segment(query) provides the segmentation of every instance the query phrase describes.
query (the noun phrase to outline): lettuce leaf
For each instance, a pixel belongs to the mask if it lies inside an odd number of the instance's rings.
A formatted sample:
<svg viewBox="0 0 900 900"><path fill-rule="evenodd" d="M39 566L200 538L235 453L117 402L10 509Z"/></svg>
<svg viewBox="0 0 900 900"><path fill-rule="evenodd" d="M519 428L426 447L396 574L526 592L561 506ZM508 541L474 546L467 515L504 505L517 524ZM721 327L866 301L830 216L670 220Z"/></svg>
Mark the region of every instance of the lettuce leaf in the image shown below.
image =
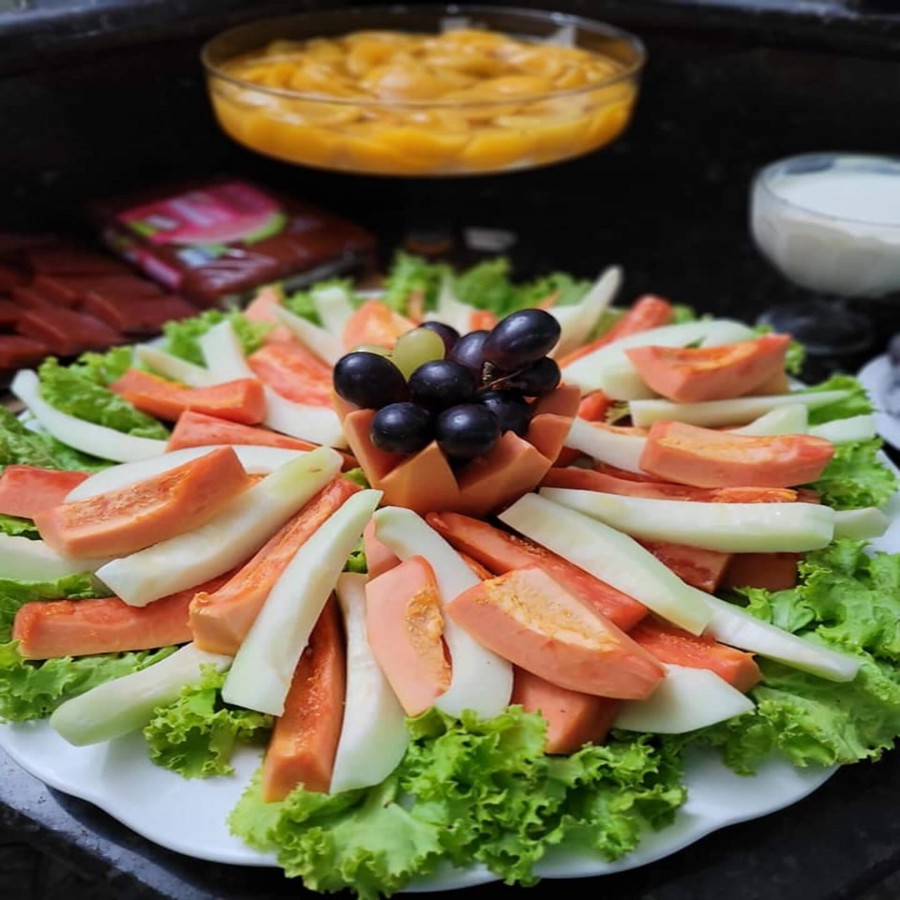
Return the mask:
<svg viewBox="0 0 900 900"><path fill-rule="evenodd" d="M12 536L16 536L25 537L31 539L38 539L40 535L34 523L31 519L0 514L0 532Z"/></svg>
<svg viewBox="0 0 900 900"><path fill-rule="evenodd" d="M676 744L699 740L721 748L726 763L740 773L751 774L768 753L781 752L796 766L843 764L880 757L900 733L900 555L866 552L865 543L842 540L808 555L800 565L800 582L795 589L773 593L758 588L739 592L747 602L747 611L761 619L860 660L860 672L851 683L834 683L767 660L760 661L764 680L750 692L758 707L752 712L680 739L672 739Z"/></svg>
<svg viewBox="0 0 900 900"><path fill-rule="evenodd" d="M878 437L870 440L838 445L833 457L818 480L812 485L818 492L822 501L836 509L850 509L871 506L883 507L897 490L898 482L896 474L878 459L883 443Z"/></svg>
<svg viewBox="0 0 900 900"><path fill-rule="evenodd" d="M94 470L110 466L109 461L101 461L70 448L46 434L33 431L25 426L13 413L0 406L0 468L15 464L21 464L53 469Z"/></svg>
<svg viewBox="0 0 900 900"><path fill-rule="evenodd" d="M156 650L91 656L77 658L66 657L38 662L23 660L17 649L18 642L0 643L0 721L24 721L46 717L65 701L107 681L138 671L166 657L177 648L171 647Z"/></svg>
<svg viewBox="0 0 900 900"><path fill-rule="evenodd" d="M302 290L283 297L283 305L296 315L306 319L314 324L322 326L322 322L314 303L312 290ZM344 278L333 278L317 282L313 287L318 290L330 287L340 287L348 291L349 295L353 298L353 289L351 280ZM401 308L401 312L406 311Z"/></svg>
<svg viewBox="0 0 900 900"><path fill-rule="evenodd" d="M252 322L239 312L212 309L190 318L166 323L163 328L164 340L164 349L169 353L198 365L204 365L204 360L199 343L199 338L217 324L226 320L231 322L245 354L250 354L262 346L264 337L272 328L271 324Z"/></svg>
<svg viewBox="0 0 900 900"><path fill-rule="evenodd" d="M234 773L230 761L237 743L250 744L263 742L272 730L272 716L228 705L222 700L220 691L226 676L226 672L217 672L214 667L205 667L199 682L184 688L178 700L168 706L158 708L143 733L148 744L150 757L154 762L187 778L200 778Z"/></svg>
<svg viewBox="0 0 900 900"><path fill-rule="evenodd" d="M229 819L233 832L258 848L277 851L279 862L289 876L300 876L308 890L334 891L350 886L365 900L385 896L434 871L442 858L463 865L481 861L508 883L535 884L533 866L550 848L563 844L591 848L607 859L618 859L636 846L644 829L666 826L685 799L679 753L661 747L648 736L618 738L603 747L589 747L565 759L543 755L546 724L541 717L513 706L499 717L485 721L466 713L460 721L433 710L408 722L412 738L406 757L392 775L377 787L329 796L297 789L281 802L262 803L258 777L250 786Z"/></svg>
<svg viewBox="0 0 900 900"><path fill-rule="evenodd" d="M574 278L566 273L554 272L521 286L516 289L514 305L516 309L534 306L551 296L555 297L554 302L556 306L572 305L579 303L591 288L591 282L586 280Z"/></svg>
<svg viewBox="0 0 900 900"><path fill-rule="evenodd" d="M868 413L872 412L873 407L865 390L857 379L848 375L838 374L806 389L801 393L810 393L837 390L849 391L848 396L844 399L809 411L809 425L815 425L822 424L834 420Z"/></svg>
<svg viewBox="0 0 900 900"><path fill-rule="evenodd" d="M430 262L423 257L400 251L395 255L385 279L383 287L384 293L382 299L391 308L402 314L408 314L410 296L421 291L425 309L434 309L442 280L448 270L445 265Z"/></svg>
<svg viewBox="0 0 900 900"><path fill-rule="evenodd" d="M139 411L131 404L107 388L104 379L110 374L108 369L96 360L85 362L79 361L69 366L61 366L56 358L50 356L39 366L40 389L42 398L56 409L84 420L135 436L166 440L169 434L168 430L154 418Z"/></svg>

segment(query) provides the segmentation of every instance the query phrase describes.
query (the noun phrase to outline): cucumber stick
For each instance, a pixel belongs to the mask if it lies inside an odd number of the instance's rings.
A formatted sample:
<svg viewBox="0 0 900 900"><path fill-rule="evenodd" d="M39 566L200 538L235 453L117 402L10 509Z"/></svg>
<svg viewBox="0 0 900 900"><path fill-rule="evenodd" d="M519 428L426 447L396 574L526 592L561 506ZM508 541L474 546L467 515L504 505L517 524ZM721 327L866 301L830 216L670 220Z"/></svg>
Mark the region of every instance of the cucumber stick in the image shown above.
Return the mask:
<svg viewBox="0 0 900 900"><path fill-rule="evenodd" d="M808 409L815 409L846 398L849 392L842 390L835 391L799 392L773 395L751 396L694 403L679 403L658 399L645 399L633 400L628 404L633 425L640 427L649 427L656 421L678 421L688 424L709 427L723 427L746 424L781 406L803 403Z"/></svg>
<svg viewBox="0 0 900 900"><path fill-rule="evenodd" d="M834 538L835 512L825 505L795 502L777 503L724 503L631 497L586 490L542 488L541 496L599 520L616 529L643 540L672 542L722 552L799 552L822 548Z"/></svg>
<svg viewBox="0 0 900 900"><path fill-rule="evenodd" d="M624 431L615 431L608 428L598 427L582 419L576 417L573 421L565 446L591 457L595 460L604 462L629 472L642 473L639 463L647 439L641 434L630 434Z"/></svg>
<svg viewBox="0 0 900 900"><path fill-rule="evenodd" d="M114 739L144 727L151 719L155 708L173 703L179 696L182 689L199 680L204 665L212 665L220 672L231 664L231 657L202 651L189 643L168 657L144 669L102 684L60 705L51 716L49 722L52 728L71 744L81 746Z"/></svg>
<svg viewBox="0 0 900 900"><path fill-rule="evenodd" d="M0 533L0 578L25 581L37 581L54 580L68 575L95 571L110 561L107 559L75 558L61 555L43 541Z"/></svg>
<svg viewBox="0 0 900 900"><path fill-rule="evenodd" d="M444 618L444 635L452 662L452 679L449 688L435 701L435 706L447 714L459 716L464 709L472 709L485 719L499 715L508 704L512 690L512 667L508 662L482 646L452 619ZM403 560L417 555L426 558L433 569L443 603L448 603L465 590L478 584L479 579L446 540L413 511L398 507L387 507L378 511L374 517L376 538Z"/></svg>
<svg viewBox="0 0 900 900"><path fill-rule="evenodd" d="M343 573L338 580L336 592L342 613L347 645L347 669L346 696L341 733L338 743L330 786L331 793L367 787L380 783L397 767L405 753L409 740L404 711L373 653L367 635L365 586L368 576L361 574Z"/></svg>
<svg viewBox="0 0 900 900"><path fill-rule="evenodd" d="M754 436L776 436L790 434L805 434L808 430L808 407L801 403L790 403L770 410L746 425L732 429L733 433Z"/></svg>
<svg viewBox="0 0 900 900"><path fill-rule="evenodd" d="M874 417L870 414L859 415L835 420L810 428L809 433L827 440L834 444L841 444L869 440L877 436Z"/></svg>
<svg viewBox="0 0 900 900"><path fill-rule="evenodd" d="M352 496L318 528L305 544L301 546L270 591L249 632L238 650L222 691L223 699L227 702L264 713L280 716L298 662L318 618L341 573L348 556L358 543L365 527L381 499L381 491L365 490Z"/></svg>
<svg viewBox="0 0 900 900"><path fill-rule="evenodd" d="M710 613L699 592L687 585L647 550L629 536L597 520L538 495L526 494L498 516L503 522L572 563L637 600L662 617L694 634L701 634L710 618Z"/></svg>

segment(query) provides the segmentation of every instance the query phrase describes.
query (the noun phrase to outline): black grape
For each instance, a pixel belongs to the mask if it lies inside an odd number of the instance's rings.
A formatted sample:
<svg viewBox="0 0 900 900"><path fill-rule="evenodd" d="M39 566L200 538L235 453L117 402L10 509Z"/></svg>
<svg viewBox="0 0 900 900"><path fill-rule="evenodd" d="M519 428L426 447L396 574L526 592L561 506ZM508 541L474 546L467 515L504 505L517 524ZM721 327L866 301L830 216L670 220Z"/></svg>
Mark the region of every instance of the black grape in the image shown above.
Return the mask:
<svg viewBox="0 0 900 900"><path fill-rule="evenodd" d="M484 391L479 397L479 402L487 408L497 417L501 432L512 431L521 437L527 432L531 418L531 407L522 395L515 391L507 390Z"/></svg>
<svg viewBox="0 0 900 900"><path fill-rule="evenodd" d="M528 396L533 396L545 394L555 390L562 378L558 364L552 359L545 356L503 379L503 386L515 389Z"/></svg>
<svg viewBox="0 0 900 900"><path fill-rule="evenodd" d="M466 367L473 373L480 385L485 359L482 348L489 334L488 330L477 330L464 335L457 341L449 355L450 359Z"/></svg>
<svg viewBox="0 0 900 900"><path fill-rule="evenodd" d="M370 428L370 439L375 446L385 451L397 453L413 453L422 449L433 439L433 423L431 413L412 402L396 402L380 408L373 418Z"/></svg>
<svg viewBox="0 0 900 900"><path fill-rule="evenodd" d="M438 411L470 400L476 391L477 385L475 377L469 369L457 362L444 359L426 362L419 366L410 376L408 386L412 400L431 410Z"/></svg>
<svg viewBox="0 0 900 900"><path fill-rule="evenodd" d="M541 309L531 308L512 313L499 322L490 332L483 345L483 355L486 360L504 371L515 371L530 363L538 360L551 351L559 339L561 331L559 323L552 315Z"/></svg>
<svg viewBox="0 0 900 900"><path fill-rule="evenodd" d="M401 372L387 357L367 351L353 351L340 358L334 367L333 380L335 390L341 398L360 407L377 409L388 404L405 400L408 396L407 384Z"/></svg>
<svg viewBox="0 0 900 900"><path fill-rule="evenodd" d="M454 406L446 410L439 415L436 422L435 435L440 448L446 456L452 459L466 460L488 453L496 444L500 436L500 427L497 417L483 405L471 403Z"/></svg>
<svg viewBox="0 0 900 900"><path fill-rule="evenodd" d="M449 354L460 338L460 334L456 329L451 326L441 322L429 320L422 323L419 327L427 329L439 335L443 341L445 346L445 354Z"/></svg>

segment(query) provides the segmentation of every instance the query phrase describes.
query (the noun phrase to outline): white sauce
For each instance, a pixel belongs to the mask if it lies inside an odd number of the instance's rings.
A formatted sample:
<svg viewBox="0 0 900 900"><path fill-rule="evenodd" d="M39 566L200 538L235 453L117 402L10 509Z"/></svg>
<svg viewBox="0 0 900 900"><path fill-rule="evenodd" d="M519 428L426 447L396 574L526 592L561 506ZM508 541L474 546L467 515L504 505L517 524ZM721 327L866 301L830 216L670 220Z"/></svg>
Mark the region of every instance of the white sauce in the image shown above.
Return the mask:
<svg viewBox="0 0 900 900"><path fill-rule="evenodd" d="M752 193L751 227L758 246L785 276L802 287L830 294L877 297L900 289L900 163L868 157L836 157L829 167L811 171L792 171L790 166L770 174L763 186L758 179Z"/></svg>

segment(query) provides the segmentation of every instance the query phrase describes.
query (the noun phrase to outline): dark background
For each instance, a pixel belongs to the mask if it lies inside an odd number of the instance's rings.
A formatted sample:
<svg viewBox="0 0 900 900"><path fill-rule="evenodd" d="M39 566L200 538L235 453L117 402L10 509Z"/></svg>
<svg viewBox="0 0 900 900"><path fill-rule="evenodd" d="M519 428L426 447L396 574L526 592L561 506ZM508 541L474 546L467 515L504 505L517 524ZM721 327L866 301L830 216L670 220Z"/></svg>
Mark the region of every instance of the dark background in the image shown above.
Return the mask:
<svg viewBox="0 0 900 900"><path fill-rule="evenodd" d="M511 254L522 276L559 268L588 277L614 261L626 268L625 300L649 290L709 312L754 320L761 310L793 293L754 251L746 227L748 186L757 167L784 155L816 150L896 153L900 144L900 2L819 0L561 0L543 5L599 18L636 30L648 44L649 60L634 124L618 143L582 160L522 174L454 180L452 188L303 170L250 154L222 137L211 118L197 56L202 41L223 26L262 15L335 3L215 0L8 0L0 3L0 228L87 232L83 209L88 201L186 176L226 172L245 174L356 219L378 233L385 261L403 232L414 199L431 190L467 224L511 229L520 237ZM862 765L841 773L812 798L781 814L721 832L667 861L603 881L602 888L626 900L756 900L840 900L900 897L900 823L894 813L899 766L892 756L877 766ZM301 893L274 872L249 874L195 862L152 847L86 804L50 792L0 757L0 898L260 898ZM870 307L879 324L876 354L900 325L900 305L887 301ZM485 888L465 896L495 896L500 888ZM851 372L863 359L839 360ZM529 894L548 897L560 884Z"/></svg>

